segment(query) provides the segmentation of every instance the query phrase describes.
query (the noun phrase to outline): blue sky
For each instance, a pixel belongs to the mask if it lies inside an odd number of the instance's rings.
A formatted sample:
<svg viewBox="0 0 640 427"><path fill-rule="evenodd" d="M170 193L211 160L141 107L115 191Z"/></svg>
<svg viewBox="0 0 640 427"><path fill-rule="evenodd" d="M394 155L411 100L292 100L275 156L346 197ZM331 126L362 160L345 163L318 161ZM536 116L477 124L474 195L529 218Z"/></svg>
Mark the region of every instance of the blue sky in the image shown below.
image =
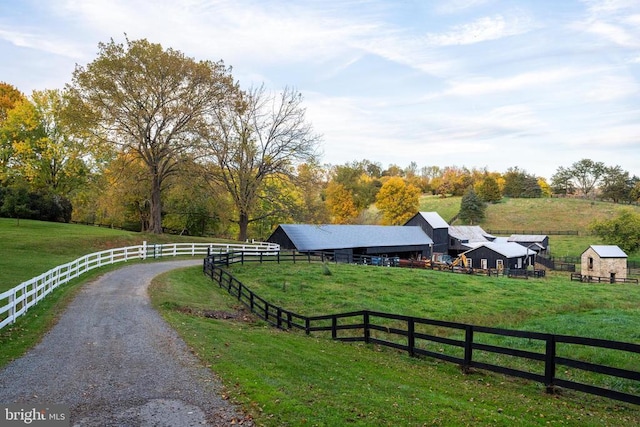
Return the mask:
<svg viewBox="0 0 640 427"><path fill-rule="evenodd" d="M28 96L33 90L61 88L70 80L75 64L85 65L96 58L98 42L142 38L179 50L196 59L224 60L243 87L262 83L274 90L293 85L304 95L308 119L324 138L322 163L338 164L363 159L404 167L415 161L418 166L467 166L501 172L515 166L547 179L559 168L587 158L640 175L640 0L447 0L315 0L311 1L243 0L0 0L0 80L12 84Z"/></svg>

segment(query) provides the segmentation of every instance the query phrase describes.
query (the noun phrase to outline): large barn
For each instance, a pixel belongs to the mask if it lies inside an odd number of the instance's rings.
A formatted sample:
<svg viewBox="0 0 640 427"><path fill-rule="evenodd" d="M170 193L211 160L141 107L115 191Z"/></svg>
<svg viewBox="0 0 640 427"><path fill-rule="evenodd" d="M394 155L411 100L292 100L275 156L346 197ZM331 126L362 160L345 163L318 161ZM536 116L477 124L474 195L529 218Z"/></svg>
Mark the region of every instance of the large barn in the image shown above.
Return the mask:
<svg viewBox="0 0 640 427"><path fill-rule="evenodd" d="M282 249L294 249L300 252L330 252L343 260L351 260L354 255L375 255L405 258L430 258L433 241L420 227L402 226L351 225L280 224L266 241L279 244Z"/></svg>

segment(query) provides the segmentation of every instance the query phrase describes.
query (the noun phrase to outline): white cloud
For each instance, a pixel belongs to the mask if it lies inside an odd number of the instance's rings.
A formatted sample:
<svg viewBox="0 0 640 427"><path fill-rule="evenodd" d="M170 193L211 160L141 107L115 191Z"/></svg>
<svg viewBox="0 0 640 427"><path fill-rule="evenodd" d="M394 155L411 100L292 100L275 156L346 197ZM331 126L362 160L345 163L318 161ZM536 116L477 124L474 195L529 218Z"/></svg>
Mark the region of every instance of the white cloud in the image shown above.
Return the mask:
<svg viewBox="0 0 640 427"><path fill-rule="evenodd" d="M521 73L510 77L500 78L494 78L480 77L472 78L450 82L450 88L441 93L428 96L427 98L439 97L444 95L453 96L475 96L491 94L510 91L515 91L557 83L569 80L579 75L583 74L588 71L568 68L562 68L545 70L534 72Z"/></svg>
<svg viewBox="0 0 640 427"><path fill-rule="evenodd" d="M75 59L82 57L81 49L73 42L68 42L50 34L45 34L38 31L24 31L0 28L0 39L4 39L17 47L37 50L52 54L59 55Z"/></svg>
<svg viewBox="0 0 640 427"><path fill-rule="evenodd" d="M449 32L437 34L429 33L425 38L428 45L439 46L464 45L499 39L505 37L521 34L528 31L532 26L530 22L524 22L518 19L507 20L503 15L498 15L491 17L482 17L470 23L454 26Z"/></svg>
<svg viewBox="0 0 640 427"><path fill-rule="evenodd" d="M436 13L443 14L451 14L458 13L484 5L491 2L493 0L447 0L449 1L439 2L435 7Z"/></svg>
<svg viewBox="0 0 640 427"><path fill-rule="evenodd" d="M637 82L629 76L606 75L595 81L594 84L585 95L585 100L592 102L606 102L638 95L640 93L640 89Z"/></svg>

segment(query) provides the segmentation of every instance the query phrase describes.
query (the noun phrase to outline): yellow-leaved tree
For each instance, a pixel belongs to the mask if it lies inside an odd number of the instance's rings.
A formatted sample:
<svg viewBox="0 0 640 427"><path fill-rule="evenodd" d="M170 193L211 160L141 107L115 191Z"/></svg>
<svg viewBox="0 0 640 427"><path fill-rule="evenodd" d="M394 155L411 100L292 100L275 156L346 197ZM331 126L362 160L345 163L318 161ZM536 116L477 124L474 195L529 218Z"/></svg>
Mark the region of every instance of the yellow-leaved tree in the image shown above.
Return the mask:
<svg viewBox="0 0 640 427"><path fill-rule="evenodd" d="M407 184L402 177L395 176L388 179L382 186L376 197L376 205L383 215L383 223L386 225L402 225L412 217L419 209L419 205L420 189L411 184Z"/></svg>

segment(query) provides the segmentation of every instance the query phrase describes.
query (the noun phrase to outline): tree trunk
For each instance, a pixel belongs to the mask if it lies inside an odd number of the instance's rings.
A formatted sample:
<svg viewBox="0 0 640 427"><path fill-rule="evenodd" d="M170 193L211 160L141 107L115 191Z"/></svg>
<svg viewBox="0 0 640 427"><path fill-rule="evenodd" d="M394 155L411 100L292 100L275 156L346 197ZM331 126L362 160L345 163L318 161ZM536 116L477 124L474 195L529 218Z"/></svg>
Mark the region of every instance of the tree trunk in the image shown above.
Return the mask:
<svg viewBox="0 0 640 427"><path fill-rule="evenodd" d="M239 224L239 229L238 240L241 241L245 241L247 238L248 227L249 219L248 214L244 212L240 212L238 224Z"/></svg>
<svg viewBox="0 0 640 427"><path fill-rule="evenodd" d="M161 192L161 181L157 174L153 174L151 195L150 218L150 231L155 234L162 234L162 215Z"/></svg>

